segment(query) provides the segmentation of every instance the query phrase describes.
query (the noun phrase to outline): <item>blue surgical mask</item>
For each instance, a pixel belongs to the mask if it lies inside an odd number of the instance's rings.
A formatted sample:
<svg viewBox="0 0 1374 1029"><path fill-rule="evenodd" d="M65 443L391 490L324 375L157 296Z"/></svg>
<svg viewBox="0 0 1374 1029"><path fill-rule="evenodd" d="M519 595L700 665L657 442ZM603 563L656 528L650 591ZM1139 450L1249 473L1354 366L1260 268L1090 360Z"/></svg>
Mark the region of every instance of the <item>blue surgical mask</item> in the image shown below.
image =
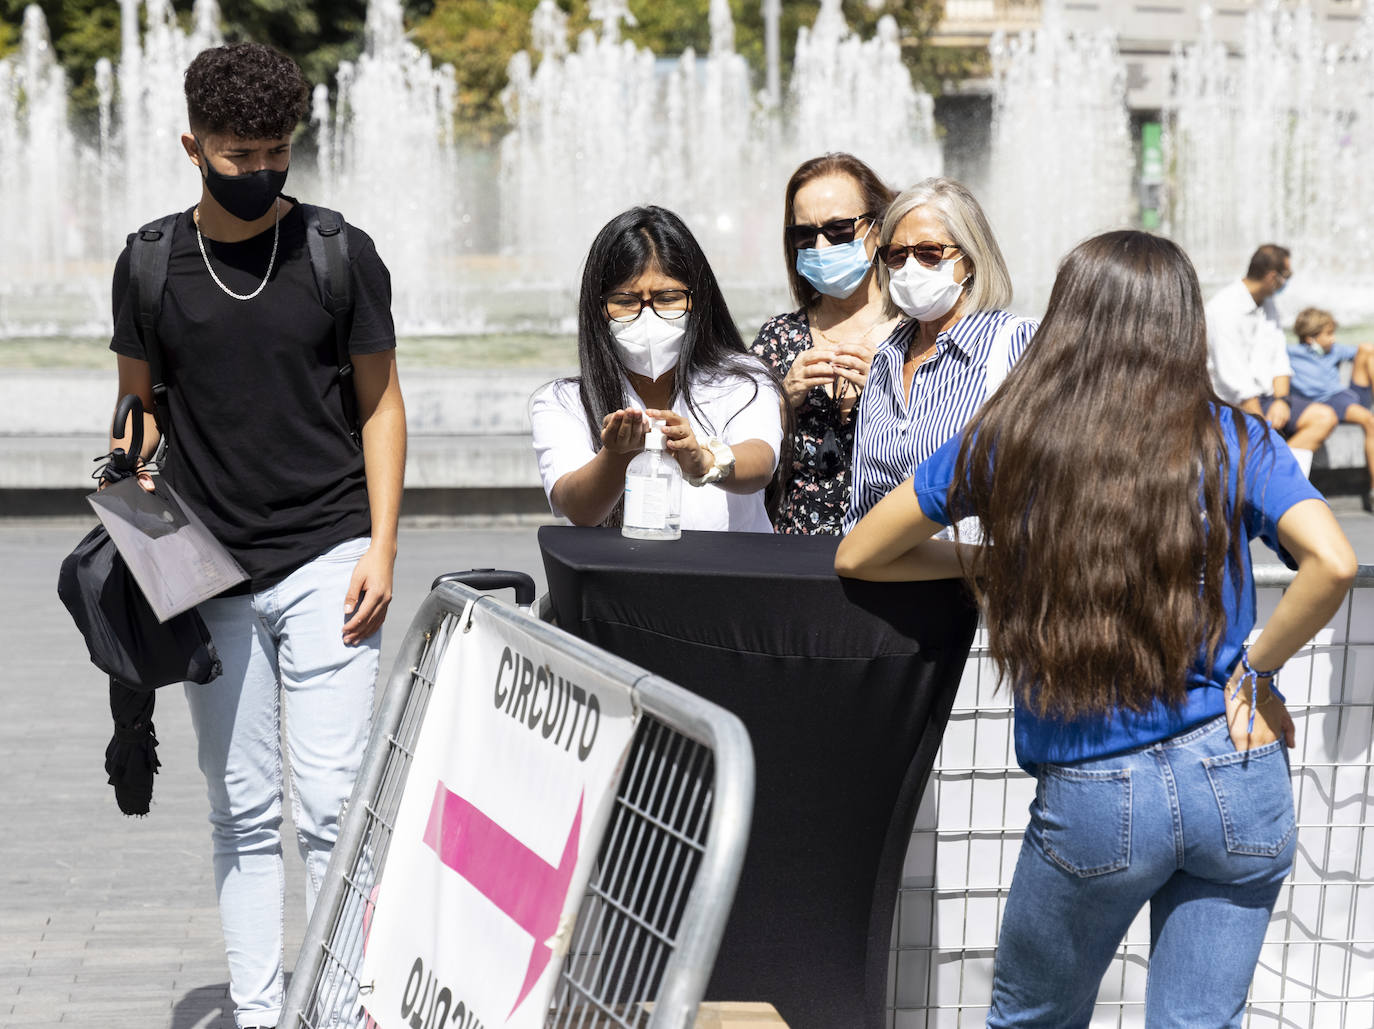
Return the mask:
<svg viewBox="0 0 1374 1029"><path fill-rule="evenodd" d="M872 261L865 248L866 232L864 236L845 244L832 245L825 248L804 248L797 251L795 268L820 293L838 299L845 299L855 292L868 274Z"/></svg>

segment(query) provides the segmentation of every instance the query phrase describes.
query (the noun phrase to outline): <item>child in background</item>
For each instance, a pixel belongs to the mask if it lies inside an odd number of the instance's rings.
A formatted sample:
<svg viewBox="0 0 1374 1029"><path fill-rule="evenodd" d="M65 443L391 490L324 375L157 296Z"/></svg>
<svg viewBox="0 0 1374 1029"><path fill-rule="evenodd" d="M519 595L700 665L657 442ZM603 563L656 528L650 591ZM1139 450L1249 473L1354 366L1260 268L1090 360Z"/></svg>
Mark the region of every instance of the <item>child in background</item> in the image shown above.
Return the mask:
<svg viewBox="0 0 1374 1029"><path fill-rule="evenodd" d="M1293 329L1300 342L1288 348L1292 369L1291 392L1302 401L1319 402L1331 407L1341 421L1357 424L1364 430L1366 461L1371 477L1371 486L1362 497L1364 509L1374 514L1374 417L1371 384L1374 379L1374 345L1364 343L1357 346L1335 342L1336 322L1328 311L1307 307L1298 316ZM1353 361L1351 380L1347 387L1340 374L1340 363Z"/></svg>

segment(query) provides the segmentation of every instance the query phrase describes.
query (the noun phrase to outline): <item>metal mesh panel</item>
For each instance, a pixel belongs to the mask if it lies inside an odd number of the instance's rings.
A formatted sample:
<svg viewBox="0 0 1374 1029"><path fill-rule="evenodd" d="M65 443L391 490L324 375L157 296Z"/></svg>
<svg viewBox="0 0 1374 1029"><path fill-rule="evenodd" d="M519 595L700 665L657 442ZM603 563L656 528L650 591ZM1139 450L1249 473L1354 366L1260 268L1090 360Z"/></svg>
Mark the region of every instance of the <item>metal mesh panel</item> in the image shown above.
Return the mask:
<svg viewBox="0 0 1374 1029"><path fill-rule="evenodd" d="M309 988L309 999L300 1012L300 1025L309 1029L331 1025L331 1020L343 1018L343 1024L351 1024L346 1017L355 1008L358 995L364 927L370 917L372 886L384 865L409 766L433 687L438 662L451 635L456 631L457 618L444 615L437 629L427 636L427 644L411 676L398 729L387 737L382 779L374 797L366 800L362 841L345 872L342 907L323 945L323 960Z"/></svg>
<svg viewBox="0 0 1374 1029"><path fill-rule="evenodd" d="M623 662L606 672L635 683L642 712L546 1023L556 1027L647 1027L655 1017L671 1021L696 1008L723 928L742 860L753 790L752 760L746 733L735 717ZM360 781L363 811L348 811L319 911L338 910L311 922L281 1024L305 1029L357 1024L363 937L370 914L373 886L384 867L412 756L445 648L467 630L453 610L460 588L446 585L426 602L435 626L420 639L423 613L411 629L415 659L410 673L394 677L379 710L379 725L396 725L384 740L374 739ZM593 661L599 653L573 640ZM537 626L546 635L558 630Z"/></svg>
<svg viewBox="0 0 1374 1029"><path fill-rule="evenodd" d="M1293 872L1278 899L1252 985L1247 1012L1248 1026L1374 1028L1374 826L1370 818L1374 783L1374 577L1362 573L1341 611L1285 668L1280 680L1299 734L1291 762L1298 830L1298 851ZM1036 784L1015 765L1009 695L995 689L996 671L987 655L986 631L980 626L909 846L895 918L889 980L889 1024L895 1028L984 1026L997 932ZM1102 982L1092 1026L1143 1027L1149 933L1147 908L1132 924ZM1264 586L1258 590L1257 631L1264 623L1283 590Z"/></svg>
<svg viewBox="0 0 1374 1029"><path fill-rule="evenodd" d="M563 1027L618 1026L635 1027L647 1024L648 1015L638 1000L656 996L705 847L712 803L713 760L709 750L646 715L641 722L568 956L562 971L548 1025Z"/></svg>

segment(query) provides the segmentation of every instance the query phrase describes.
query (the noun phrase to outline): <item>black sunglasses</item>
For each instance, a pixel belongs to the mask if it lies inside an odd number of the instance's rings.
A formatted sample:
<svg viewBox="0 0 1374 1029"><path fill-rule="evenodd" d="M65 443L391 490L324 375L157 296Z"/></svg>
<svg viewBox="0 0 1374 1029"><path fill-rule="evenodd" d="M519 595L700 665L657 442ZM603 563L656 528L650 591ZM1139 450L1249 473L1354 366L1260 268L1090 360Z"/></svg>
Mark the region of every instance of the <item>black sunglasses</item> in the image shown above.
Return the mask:
<svg viewBox="0 0 1374 1029"><path fill-rule="evenodd" d="M944 260L946 250L960 250L957 244L932 241L922 241L909 245L888 244L877 248L877 256L889 270L896 271L904 266L909 256L914 256L921 265L928 268L934 267Z"/></svg>
<svg viewBox="0 0 1374 1029"><path fill-rule="evenodd" d="M848 243L855 239L857 226L860 221L872 221L874 216L873 212L866 212L856 217L836 219L819 226L804 224L797 224L785 227L785 238L791 249L803 249L815 247L818 237L823 234L828 242L833 245Z"/></svg>

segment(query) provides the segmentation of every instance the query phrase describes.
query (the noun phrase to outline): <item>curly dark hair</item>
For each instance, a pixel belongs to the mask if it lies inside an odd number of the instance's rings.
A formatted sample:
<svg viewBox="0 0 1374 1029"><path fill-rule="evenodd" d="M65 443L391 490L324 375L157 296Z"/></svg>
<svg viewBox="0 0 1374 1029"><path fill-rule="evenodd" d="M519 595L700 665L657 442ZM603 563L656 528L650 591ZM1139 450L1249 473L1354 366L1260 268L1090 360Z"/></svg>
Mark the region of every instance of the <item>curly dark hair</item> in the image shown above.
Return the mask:
<svg viewBox="0 0 1374 1029"><path fill-rule="evenodd" d="M197 133L229 134L244 139L275 139L290 135L308 110L310 88L297 64L290 58L263 44L244 42L206 49L194 58L185 72L184 85L190 127Z"/></svg>

